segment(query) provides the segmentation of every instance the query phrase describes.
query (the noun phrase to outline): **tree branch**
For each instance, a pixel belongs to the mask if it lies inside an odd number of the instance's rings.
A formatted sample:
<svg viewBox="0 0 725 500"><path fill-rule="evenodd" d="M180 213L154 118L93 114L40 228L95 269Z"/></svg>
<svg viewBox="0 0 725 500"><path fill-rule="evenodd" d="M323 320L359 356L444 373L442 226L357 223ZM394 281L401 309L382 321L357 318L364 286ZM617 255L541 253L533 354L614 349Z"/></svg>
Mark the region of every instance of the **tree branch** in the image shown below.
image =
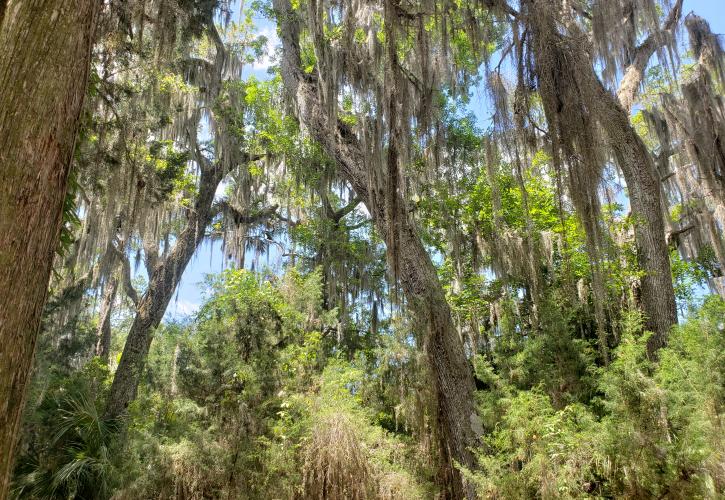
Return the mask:
<svg viewBox="0 0 725 500"><path fill-rule="evenodd" d="M509 15L515 19L519 19L519 12L509 5L506 0L485 0L484 5L490 9L497 10L501 12Z"/></svg>
<svg viewBox="0 0 725 500"><path fill-rule="evenodd" d="M144 240L143 244L144 254L145 255L144 262L149 279L155 271L158 266L159 257L158 256L158 245L154 242Z"/></svg>
<svg viewBox="0 0 725 500"><path fill-rule="evenodd" d="M199 167L203 171L210 171L212 167L212 164L210 160L204 156L196 141L191 139L195 139L190 136L190 140L194 145L194 158Z"/></svg>
<svg viewBox="0 0 725 500"><path fill-rule="evenodd" d="M690 231L695 228L695 224L690 224L686 226L677 230L671 231L667 236L667 241L668 245L672 245L673 243L677 246L679 246L679 238L684 234Z"/></svg>
<svg viewBox="0 0 725 500"><path fill-rule="evenodd" d="M357 206L361 203L362 199L358 196L355 196L347 205L334 212L333 219L336 223L339 223L341 219L347 215L355 210Z"/></svg>
<svg viewBox="0 0 725 500"><path fill-rule="evenodd" d="M618 99L623 108L629 113L634 103L638 91L644 77L644 74L650 59L655 52L673 32L678 22L681 17L682 11L683 0L678 0L672 8L662 28L659 30L650 34L635 50L635 54L631 64L627 67L617 92Z"/></svg>
<svg viewBox="0 0 725 500"><path fill-rule="evenodd" d="M112 249L121 263L121 275L123 282L124 289L126 294L134 305L134 307L138 307L139 297L132 283L131 274L131 268L129 260L122 247L118 248L115 244L110 244Z"/></svg>
<svg viewBox="0 0 725 500"><path fill-rule="evenodd" d="M254 212L243 211L233 206L226 200L222 200L217 203L218 210L232 219L237 225L246 224L255 224L266 220L276 215L279 205L275 204L264 208Z"/></svg>

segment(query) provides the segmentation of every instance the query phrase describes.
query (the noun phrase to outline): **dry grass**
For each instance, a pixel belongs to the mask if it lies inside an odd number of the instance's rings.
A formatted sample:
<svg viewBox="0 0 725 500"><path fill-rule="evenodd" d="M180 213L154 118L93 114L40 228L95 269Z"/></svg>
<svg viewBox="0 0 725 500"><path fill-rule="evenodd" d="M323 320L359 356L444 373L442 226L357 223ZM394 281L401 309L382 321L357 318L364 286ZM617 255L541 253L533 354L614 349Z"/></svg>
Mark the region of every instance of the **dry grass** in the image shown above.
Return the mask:
<svg viewBox="0 0 725 500"><path fill-rule="evenodd" d="M303 498L310 499L341 500L359 500L372 498L371 491L371 469L366 454L357 437L353 426L348 417L340 413L335 413L325 417L315 427L304 451L303 486Z"/></svg>

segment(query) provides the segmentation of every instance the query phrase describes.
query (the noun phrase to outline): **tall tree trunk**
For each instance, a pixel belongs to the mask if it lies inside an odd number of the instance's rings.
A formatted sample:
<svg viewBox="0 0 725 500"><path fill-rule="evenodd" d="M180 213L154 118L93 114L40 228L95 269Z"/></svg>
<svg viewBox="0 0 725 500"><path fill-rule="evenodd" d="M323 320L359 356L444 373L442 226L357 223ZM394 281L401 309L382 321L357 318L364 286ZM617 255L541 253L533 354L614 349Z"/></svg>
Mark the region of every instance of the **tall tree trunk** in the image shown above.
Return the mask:
<svg viewBox="0 0 725 500"><path fill-rule="evenodd" d="M641 297L647 330L654 332L647 344L649 357L655 357L657 350L666 345L669 332L672 326L677 323L677 313L672 276L661 197L662 191L659 178L652 158L646 146L632 126L628 116L615 97L603 86L589 65L591 82L595 89L593 97L597 114L601 117L601 124L607 135L625 179L635 226L635 239L640 267L644 273L641 282Z"/></svg>
<svg viewBox="0 0 725 500"><path fill-rule="evenodd" d="M172 250L160 262L157 255L151 256L146 246L150 282L146 291L136 305L137 312L129 332L119 364L108 397L104 414L108 418L115 418L125 413L128 406L135 398L137 390L146 362L155 329L159 324L188 264L205 235L206 229L214 217L214 197L220 183L232 168L250 161L248 156L241 153L242 145L233 133L224 131L229 134L230 147L222 151L222 157L215 162L210 161L199 151L195 128L188 130L195 160L201 173L196 200L185 227L178 237ZM207 83L206 88L208 102L214 102L218 100L222 91L222 81L227 54L226 49L214 23L213 16L209 16L205 21L207 32L217 51L213 63L203 65L202 70L206 72ZM220 121L215 125L226 130L227 123Z"/></svg>
<svg viewBox="0 0 725 500"><path fill-rule="evenodd" d="M562 12L560 0L529 0L523 4L528 10L527 20L535 41L534 57L539 78L547 82L546 92L566 95L570 100L578 98L578 102L567 102L571 112L579 108L583 114L588 110L603 130L608 144L625 177L635 228L635 240L640 268L644 274L641 281L641 300L647 329L653 332L648 342L648 354L654 358L657 350L666 344L669 330L677 321L677 315L662 205L660 179L649 151L630 123L628 115L615 96L604 87L594 70L592 58L578 41L585 37L574 25L568 26L572 33L562 34L556 16Z"/></svg>
<svg viewBox="0 0 725 500"><path fill-rule="evenodd" d="M635 100L649 60L656 50L671 37L681 16L683 1L677 0L660 31L649 35L635 50L634 60L626 70L616 97L607 90L593 71L591 61L587 61L586 77L594 91L592 98L603 129L607 135L626 182L632 211L635 216L635 237L640 267L645 273L641 283L641 296L647 329L654 332L647 345L649 357L655 357L658 349L666 345L670 328L677 323L677 313L667 239L667 205L659 171L647 147L632 126L628 115ZM583 50L579 56L585 57Z"/></svg>
<svg viewBox="0 0 725 500"><path fill-rule="evenodd" d="M97 0L0 0L0 152L0 499L7 496L20 420L54 253L57 246L68 174L87 83L95 25L101 2Z"/></svg>
<svg viewBox="0 0 725 500"><path fill-rule="evenodd" d="M216 189L226 173L219 167L211 164L198 154L197 161L202 165L198 198L186 226L179 236L173 248L167 256L154 267L147 290L139 300L136 314L128 335L106 404L105 417L114 418L123 414L134 399L146 361L155 329L159 324L182 276L185 269L199 245L204 238L206 229L213 217L212 206Z"/></svg>
<svg viewBox="0 0 725 500"><path fill-rule="evenodd" d="M425 349L434 379L437 399L438 430L450 489L447 493L451 498L476 498L472 485L465 485L460 473L453 467L453 460L470 469L475 465L470 448L476 443L472 425L477 419L473 406L474 382L462 343L457 334L448 305L435 268L417 233L415 226L408 218L405 202L398 193L395 204L400 212L395 225L389 224L385 204L374 200L385 200L386 193L378 187L376 192L370 192L368 161L353 131L343 123L329 124L329 115L314 81L301 71L299 45L299 24L288 0L275 0L274 4L277 14L283 46L282 75L285 86L295 101L299 120L337 163L342 175L353 187L370 212L377 230L383 237L387 245L397 236L399 278L403 291L415 317L426 329ZM390 234L397 229L398 235Z"/></svg>

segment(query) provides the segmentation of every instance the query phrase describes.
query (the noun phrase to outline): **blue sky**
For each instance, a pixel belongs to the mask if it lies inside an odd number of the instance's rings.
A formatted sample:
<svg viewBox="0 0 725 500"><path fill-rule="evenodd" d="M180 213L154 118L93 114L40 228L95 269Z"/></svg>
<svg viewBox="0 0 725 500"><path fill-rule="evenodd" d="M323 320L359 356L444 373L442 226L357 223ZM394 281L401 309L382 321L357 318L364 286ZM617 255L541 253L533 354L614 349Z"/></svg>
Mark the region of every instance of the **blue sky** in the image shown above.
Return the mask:
<svg viewBox="0 0 725 500"><path fill-rule="evenodd" d="M708 20L714 33L725 34L725 2L722 0L685 0L683 7L684 15L692 11Z"/></svg>
<svg viewBox="0 0 725 500"><path fill-rule="evenodd" d="M223 268L223 257L221 251L221 244L206 242L201 245L196 254L184 273L177 293L167 309L165 320L174 319L180 319L195 312L203 300L203 292L202 287L205 275L220 272ZM725 34L725 0L684 0L683 11L685 15L692 11L708 20L713 31L720 34ZM269 52L273 52L276 41L274 26L267 19L258 19L258 31L270 39L268 46ZM269 58L244 71L245 77L252 75L260 79L267 78L265 64L269 64ZM488 108L480 96L475 96L471 107L476 111ZM279 265L279 257L271 257L269 265ZM483 116L478 117L485 120Z"/></svg>

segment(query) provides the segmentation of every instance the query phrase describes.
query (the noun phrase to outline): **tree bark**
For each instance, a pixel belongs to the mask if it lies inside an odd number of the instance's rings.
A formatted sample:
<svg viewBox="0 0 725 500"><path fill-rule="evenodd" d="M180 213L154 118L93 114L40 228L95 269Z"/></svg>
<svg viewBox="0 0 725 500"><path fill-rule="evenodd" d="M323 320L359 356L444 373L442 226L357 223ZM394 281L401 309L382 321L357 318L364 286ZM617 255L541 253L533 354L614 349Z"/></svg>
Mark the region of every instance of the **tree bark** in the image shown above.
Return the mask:
<svg viewBox="0 0 725 500"><path fill-rule="evenodd" d="M117 293L119 281L115 271L105 286L99 316L99 323L97 335L97 341L95 354L108 364L111 342L111 318L113 307Z"/></svg>
<svg viewBox="0 0 725 500"><path fill-rule="evenodd" d="M653 333L648 342L648 354L654 358L658 349L666 345L670 328L677 323L677 314L662 205L660 179L653 160L646 146L630 123L629 116L615 96L606 89L595 72L592 59L578 40L583 39L583 34L574 27L569 27L575 32L564 35L560 32L554 17L559 10L557 1L549 0L530 0L525 4L529 9L528 22L539 47L551 47L550 51L543 58L541 49L533 51L537 62L537 72L542 73L546 71L557 72L554 85L569 85L577 88L581 96L579 106L587 106L603 130L608 144L623 173L628 189L629 200L634 220L635 240L640 268L644 275L641 280L641 303L645 319L646 328Z"/></svg>
<svg viewBox="0 0 725 500"><path fill-rule="evenodd" d="M198 197L186 226L179 236L173 248L165 258L155 265L147 290L140 299L137 308L137 312L128 335L106 404L105 414L106 418L116 418L125 413L129 404L134 400L151 344L154 330L159 324L187 265L204 237L206 229L214 215L212 208L216 189L227 172L217 165L213 165L201 157L199 152L197 160L202 164Z"/></svg>
<svg viewBox="0 0 725 500"><path fill-rule="evenodd" d="M81 111L86 91L95 26L101 2L97 0L0 0L0 158L0 499L7 496L20 420L54 253L57 247L67 180Z"/></svg>
<svg viewBox="0 0 725 500"><path fill-rule="evenodd" d="M475 498L474 486L465 484L459 472L453 465L453 460L468 468L474 468L474 459L471 450L476 438L472 425L477 418L473 406L474 381L462 343L455 329L450 310L434 266L417 233L416 227L408 218L405 202L399 194L395 204L400 211L395 229L388 223L385 204L374 200L385 200L386 193L379 187L375 193L369 190L368 161L356 136L350 128L341 122L330 124L328 114L312 76L304 74L301 69L299 46L299 24L288 0L273 0L279 24L283 50L281 68L284 84L297 106L296 114L302 124L336 162L342 175L351 185L370 212L376 228L388 246L397 235L400 284L414 316L426 330L425 348L435 383L438 429L441 440L442 457L445 462L450 498ZM398 235L390 234L397 229Z"/></svg>
<svg viewBox="0 0 725 500"><path fill-rule="evenodd" d="M648 149L631 124L628 116L617 100L599 81L590 66L590 76L595 92L593 99L600 122L607 135L628 187L629 200L634 218L635 240L640 268L644 273L641 282L641 296L646 328L653 333L647 343L648 355L654 358L658 349L665 346L671 327L677 323L677 312L662 204L660 179Z"/></svg>

